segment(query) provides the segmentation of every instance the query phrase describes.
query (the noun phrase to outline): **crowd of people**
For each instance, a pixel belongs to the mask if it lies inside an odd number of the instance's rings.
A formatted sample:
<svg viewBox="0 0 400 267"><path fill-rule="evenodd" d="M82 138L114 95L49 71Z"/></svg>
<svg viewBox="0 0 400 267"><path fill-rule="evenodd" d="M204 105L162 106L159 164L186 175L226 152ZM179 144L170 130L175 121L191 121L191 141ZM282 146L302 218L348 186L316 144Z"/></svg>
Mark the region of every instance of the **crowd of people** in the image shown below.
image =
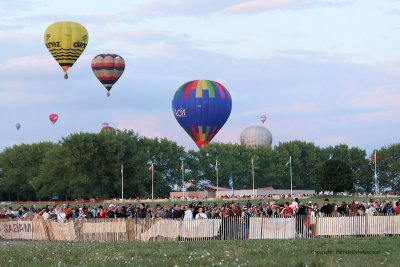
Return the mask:
<svg viewBox="0 0 400 267"><path fill-rule="evenodd" d="M387 215L400 214L400 200L394 203L386 200L354 201L338 203L334 202L330 204L329 199L325 199L321 206L311 201L304 203L295 198L291 203L282 201L274 200L269 201L265 199L255 203L250 200L243 206L232 201L227 201L221 205L209 203L204 205L201 201L197 203L194 201L187 205L162 205L158 204L153 207L147 204L143 203L139 205L130 204L126 206L113 204L95 206L65 205L48 205L42 208L37 208L33 204L30 208L22 205L14 211L11 207L5 207L0 210L0 218L17 219L26 219L41 218L45 220L50 219L56 220L61 223L71 219L94 218L125 218L129 217L140 218L162 218L181 219L185 220L194 219L224 218L229 217L289 217L299 215L310 215L311 217L334 216L348 216L379 215L383 214Z"/></svg>

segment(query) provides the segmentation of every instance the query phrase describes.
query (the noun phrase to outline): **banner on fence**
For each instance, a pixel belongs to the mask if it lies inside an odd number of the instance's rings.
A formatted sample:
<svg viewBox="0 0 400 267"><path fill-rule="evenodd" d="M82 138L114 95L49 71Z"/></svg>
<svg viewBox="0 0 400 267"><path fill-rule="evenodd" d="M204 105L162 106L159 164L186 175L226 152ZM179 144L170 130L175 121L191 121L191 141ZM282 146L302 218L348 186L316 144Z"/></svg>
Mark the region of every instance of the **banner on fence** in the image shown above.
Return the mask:
<svg viewBox="0 0 400 267"><path fill-rule="evenodd" d="M42 238L42 233L40 229L40 222L36 220L32 221L0 221L0 235L5 239L16 240L14 239L23 240L45 240L45 238Z"/></svg>
<svg viewBox="0 0 400 267"><path fill-rule="evenodd" d="M249 235L249 239L288 239L295 238L295 226L296 222L294 217L290 218L276 218L254 217L250 217Z"/></svg>

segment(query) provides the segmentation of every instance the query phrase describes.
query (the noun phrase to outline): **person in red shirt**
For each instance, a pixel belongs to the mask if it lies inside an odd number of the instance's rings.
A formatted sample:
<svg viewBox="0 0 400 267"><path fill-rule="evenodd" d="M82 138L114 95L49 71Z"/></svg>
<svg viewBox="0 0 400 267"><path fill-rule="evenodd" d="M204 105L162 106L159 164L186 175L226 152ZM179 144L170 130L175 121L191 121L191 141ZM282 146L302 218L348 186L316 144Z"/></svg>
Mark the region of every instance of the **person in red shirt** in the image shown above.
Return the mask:
<svg viewBox="0 0 400 267"><path fill-rule="evenodd" d="M234 207L232 208L233 212L237 215L236 216L240 217L241 215L241 213L237 206L235 204L231 205Z"/></svg>
<svg viewBox="0 0 400 267"><path fill-rule="evenodd" d="M229 216L229 207L227 206L225 206L225 209L221 212L220 216L224 218L225 218Z"/></svg>
<svg viewBox="0 0 400 267"><path fill-rule="evenodd" d="M66 216L70 215L68 214L71 213L72 207L73 206L68 205L68 206L64 213L65 213Z"/></svg>
<svg viewBox="0 0 400 267"><path fill-rule="evenodd" d="M400 201L396 202L396 208L394 210L394 214L399 215L400 215Z"/></svg>
<svg viewBox="0 0 400 267"><path fill-rule="evenodd" d="M293 214L293 210L290 206L289 208L289 204L290 203L286 202L285 201L284 208L281 213L284 217L291 217Z"/></svg>
<svg viewBox="0 0 400 267"><path fill-rule="evenodd" d="M108 218L108 213L102 208L100 208L98 213L97 218Z"/></svg>

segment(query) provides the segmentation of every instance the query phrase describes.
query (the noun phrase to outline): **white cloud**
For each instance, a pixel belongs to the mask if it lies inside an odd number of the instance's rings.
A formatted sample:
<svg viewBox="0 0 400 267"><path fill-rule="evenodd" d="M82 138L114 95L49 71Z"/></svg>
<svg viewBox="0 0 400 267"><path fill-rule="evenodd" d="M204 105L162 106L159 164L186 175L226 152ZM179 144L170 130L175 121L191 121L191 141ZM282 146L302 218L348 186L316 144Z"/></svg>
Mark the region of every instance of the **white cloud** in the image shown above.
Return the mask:
<svg viewBox="0 0 400 267"><path fill-rule="evenodd" d="M290 7L306 5L313 3L316 0L252 0L247 2L234 5L231 6L222 11L223 14L230 15L239 14L256 13L263 12L275 9L287 8Z"/></svg>

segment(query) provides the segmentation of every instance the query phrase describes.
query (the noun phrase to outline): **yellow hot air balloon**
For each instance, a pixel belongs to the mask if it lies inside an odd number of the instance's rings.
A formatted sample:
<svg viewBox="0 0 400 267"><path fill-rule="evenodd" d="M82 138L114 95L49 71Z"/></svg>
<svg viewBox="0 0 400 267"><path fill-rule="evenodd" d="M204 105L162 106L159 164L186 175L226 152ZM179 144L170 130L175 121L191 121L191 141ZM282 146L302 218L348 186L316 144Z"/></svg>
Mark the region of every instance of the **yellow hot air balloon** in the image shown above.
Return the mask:
<svg viewBox="0 0 400 267"><path fill-rule="evenodd" d="M44 36L45 44L49 51L65 72L64 78L68 80L67 70L72 66L82 53L86 47L88 42L88 33L86 29L81 24L74 22L56 22L48 27L45 32Z"/></svg>

